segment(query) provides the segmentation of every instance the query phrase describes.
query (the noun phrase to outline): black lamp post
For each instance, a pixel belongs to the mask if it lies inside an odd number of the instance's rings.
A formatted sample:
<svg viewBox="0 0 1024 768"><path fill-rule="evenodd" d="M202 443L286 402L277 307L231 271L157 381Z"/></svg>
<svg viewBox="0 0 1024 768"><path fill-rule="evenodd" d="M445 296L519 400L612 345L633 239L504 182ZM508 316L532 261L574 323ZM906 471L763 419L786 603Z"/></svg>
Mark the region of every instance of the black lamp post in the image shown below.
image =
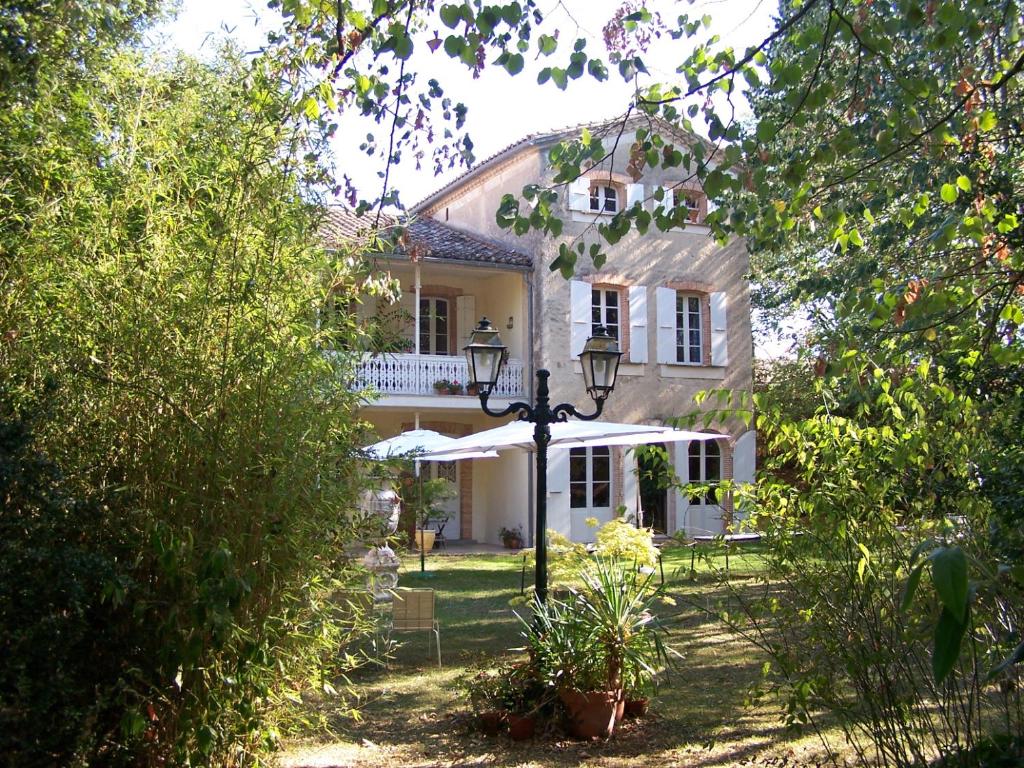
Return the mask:
<svg viewBox="0 0 1024 768"><path fill-rule="evenodd" d="M492 411L486 404L497 382L501 368L507 357L507 348L502 344L498 333L484 316L471 336L470 343L464 348L469 370L469 382L477 386L482 409L487 414L496 418L516 413L519 420L535 423L534 438L536 449L536 522L535 535L536 559L535 592L539 601L544 602L547 596L546 495L547 448L550 441L550 424L567 421L570 415L582 420L593 420L600 416L606 399L614 387L621 355L616 339L602 326L597 326L592 337L588 339L580 356L586 388L597 407L592 414L582 414L570 403L549 406L548 370L540 369L536 371L537 383L536 401L533 406L524 402L514 402L500 411Z"/></svg>

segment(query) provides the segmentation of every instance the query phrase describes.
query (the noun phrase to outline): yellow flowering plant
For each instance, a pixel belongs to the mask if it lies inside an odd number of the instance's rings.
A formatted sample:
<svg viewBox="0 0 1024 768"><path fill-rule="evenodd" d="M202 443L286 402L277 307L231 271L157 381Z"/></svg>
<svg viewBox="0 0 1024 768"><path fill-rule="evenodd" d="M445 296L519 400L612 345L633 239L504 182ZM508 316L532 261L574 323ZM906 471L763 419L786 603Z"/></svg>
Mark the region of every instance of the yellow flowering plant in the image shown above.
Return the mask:
<svg viewBox="0 0 1024 768"><path fill-rule="evenodd" d="M626 563L635 563L637 567L656 567L659 553L653 544L653 534L651 529L635 527L622 518L616 518L604 524L596 533L597 555L609 560L616 560Z"/></svg>

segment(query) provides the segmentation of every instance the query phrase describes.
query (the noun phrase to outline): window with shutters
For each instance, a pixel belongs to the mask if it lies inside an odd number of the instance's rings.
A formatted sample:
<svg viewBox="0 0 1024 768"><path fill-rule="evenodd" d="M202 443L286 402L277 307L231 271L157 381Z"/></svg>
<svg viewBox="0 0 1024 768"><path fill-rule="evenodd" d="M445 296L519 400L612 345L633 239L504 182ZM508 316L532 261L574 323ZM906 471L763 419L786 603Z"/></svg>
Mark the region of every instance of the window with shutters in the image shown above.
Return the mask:
<svg viewBox="0 0 1024 768"><path fill-rule="evenodd" d="M704 492L696 490L689 494L690 504L715 505L719 503L717 486L721 479L722 467L721 450L716 440L699 441L690 441L688 452L688 483L709 486Z"/></svg>
<svg viewBox="0 0 1024 768"><path fill-rule="evenodd" d="M569 475L570 508L607 508L611 506L611 457L610 450L606 445L590 448L570 448Z"/></svg>
<svg viewBox="0 0 1024 768"><path fill-rule="evenodd" d="M612 337L621 340L623 336L620 332L621 322L621 295L618 289L592 288L591 293L591 333L593 333L599 325L603 325Z"/></svg>
<svg viewBox="0 0 1024 768"><path fill-rule="evenodd" d="M621 207L620 200L620 191L617 186L602 182L596 181L591 183L590 188L589 207L591 212L600 213L615 213L619 211Z"/></svg>
<svg viewBox="0 0 1024 768"><path fill-rule="evenodd" d="M681 363L699 365L704 363L704 335L702 297L696 294L677 292L676 296L675 327L676 362Z"/></svg>

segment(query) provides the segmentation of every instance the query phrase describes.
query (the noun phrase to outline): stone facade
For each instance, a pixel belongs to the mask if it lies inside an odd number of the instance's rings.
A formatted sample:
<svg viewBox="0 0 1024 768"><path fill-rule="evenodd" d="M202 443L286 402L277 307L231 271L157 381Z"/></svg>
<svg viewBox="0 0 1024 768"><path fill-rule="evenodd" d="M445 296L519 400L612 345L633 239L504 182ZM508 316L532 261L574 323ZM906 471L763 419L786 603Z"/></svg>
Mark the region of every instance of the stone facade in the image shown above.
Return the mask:
<svg viewBox="0 0 1024 768"><path fill-rule="evenodd" d="M620 345L625 351L616 388L606 405L603 420L634 423L656 423L695 411L694 396L701 390L720 389L751 393L753 355L746 247L741 241L718 245L700 222L709 206L698 186L680 170L651 169L637 179L609 169L627 168L632 137L629 129L620 137L613 158L578 182L558 187L565 227L560 238L543 238L535 232L520 238L496 225L495 212L504 193L519 194L525 184L553 185L546 151L567 133L535 138L507 149L433 195L414 209L417 214L532 256L534 267L530 279L532 315L526 333L530 368L551 370L552 402L570 401L585 409L589 404L578 361L573 356L574 333L589 332L589 322L573 304L573 290L583 298L592 287L619 290ZM653 227L644 237L633 231L608 250L609 258L600 271L581 256L574 278L582 287L548 269L562 243L597 242L596 226L611 216L587 210L587 184L614 187L621 203L639 200L651 212L656 207L655 192L660 187L667 194L685 194L694 204L695 223L663 233ZM662 304L674 300L674 291L699 298L702 331L699 364L682 364L666 356L667 334L675 339L675 329L665 323L670 311ZM720 531L732 514L731 498L714 509L689 509L689 498L674 492L666 501L669 531L692 527L693 532ZM739 480L753 479L752 434L742 441L741 455L734 457L732 446L748 430L740 421L713 424L714 430L730 437L721 442L721 477L732 477L735 463ZM549 512L553 526L571 534L567 470L562 460L553 460L549 476ZM631 452L613 450L612 504L635 511L637 497ZM688 480L687 443L668 446L680 479Z"/></svg>

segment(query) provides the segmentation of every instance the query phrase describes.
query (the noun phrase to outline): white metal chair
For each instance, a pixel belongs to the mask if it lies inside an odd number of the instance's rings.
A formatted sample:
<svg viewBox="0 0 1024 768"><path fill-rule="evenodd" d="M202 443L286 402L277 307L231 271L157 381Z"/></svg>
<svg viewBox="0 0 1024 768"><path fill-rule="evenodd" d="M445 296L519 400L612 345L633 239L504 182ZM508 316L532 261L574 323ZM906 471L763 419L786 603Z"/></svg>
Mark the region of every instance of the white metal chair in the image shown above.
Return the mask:
<svg viewBox="0 0 1024 768"><path fill-rule="evenodd" d="M392 605L392 629L397 632L410 631L428 631L428 654L430 647L430 638L429 633L433 633L436 643L438 664L441 668L441 653L439 624L435 616L435 594L433 589L400 588L394 590Z"/></svg>

